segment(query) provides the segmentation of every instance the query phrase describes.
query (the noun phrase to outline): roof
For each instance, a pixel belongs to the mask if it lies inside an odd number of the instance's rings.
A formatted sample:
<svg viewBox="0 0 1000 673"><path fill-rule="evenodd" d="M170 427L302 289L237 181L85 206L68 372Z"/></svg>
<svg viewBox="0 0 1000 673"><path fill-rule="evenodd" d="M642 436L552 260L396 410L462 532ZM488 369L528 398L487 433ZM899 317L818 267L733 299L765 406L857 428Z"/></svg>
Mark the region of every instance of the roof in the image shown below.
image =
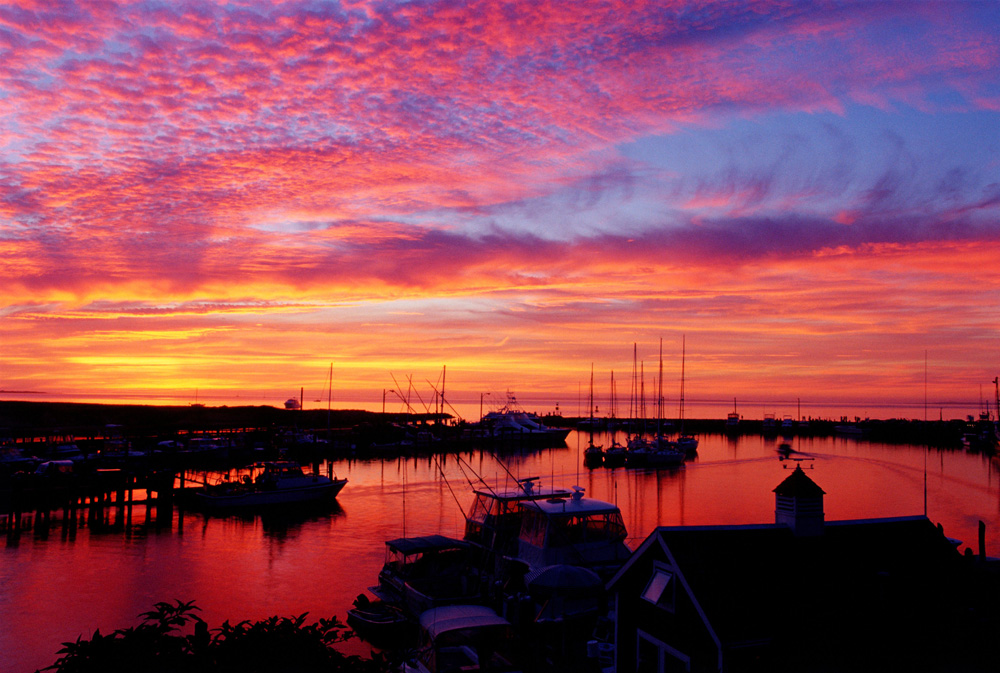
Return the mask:
<svg viewBox="0 0 1000 673"><path fill-rule="evenodd" d="M565 497L571 497L572 492L564 488L540 487L527 493L523 488L497 489L486 488L473 489L475 494L484 496L498 500L526 500L541 499L558 496Z"/></svg>
<svg viewBox="0 0 1000 673"><path fill-rule="evenodd" d="M549 498L551 499L523 501L519 505L524 509L532 509L540 511L549 516L574 515L581 515L616 512L620 511L616 505L603 501L591 498Z"/></svg>
<svg viewBox="0 0 1000 673"><path fill-rule="evenodd" d="M488 607L473 605L455 605L430 609L420 615L420 627L433 639L444 633L462 629L481 629L491 627L507 627L511 624Z"/></svg>
<svg viewBox="0 0 1000 673"><path fill-rule="evenodd" d="M469 545L461 540L440 535L432 535L428 536L401 538L386 541L386 546L407 555L457 548L465 548Z"/></svg>
<svg viewBox="0 0 1000 673"><path fill-rule="evenodd" d="M797 537L788 526L773 524L731 526L658 527L608 585L612 592L633 567L644 573L641 556L659 547L672 560L718 636L725 642L738 643L771 638L778 629L789 627L788 614L820 614L831 619L864 612L880 599L877 587L890 576L895 584L912 588L912 593L925 598L928 611L933 603L931 592L945 590L942 582L928 581L961 559L957 551L926 516L827 522L822 536Z"/></svg>
<svg viewBox="0 0 1000 673"><path fill-rule="evenodd" d="M795 470L772 491L780 496L799 497L820 497L826 493L802 470L801 465L797 465Z"/></svg>

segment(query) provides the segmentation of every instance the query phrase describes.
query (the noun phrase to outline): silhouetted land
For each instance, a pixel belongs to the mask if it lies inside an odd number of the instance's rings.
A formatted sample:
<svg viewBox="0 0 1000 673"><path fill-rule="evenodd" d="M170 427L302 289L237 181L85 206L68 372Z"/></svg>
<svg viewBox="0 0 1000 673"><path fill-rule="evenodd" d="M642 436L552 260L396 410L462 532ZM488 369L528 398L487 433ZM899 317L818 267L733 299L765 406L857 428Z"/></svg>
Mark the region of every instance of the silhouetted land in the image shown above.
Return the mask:
<svg viewBox="0 0 1000 673"><path fill-rule="evenodd" d="M0 401L0 437L26 441L73 437L77 438L102 437L117 433L130 438L171 436L180 433L258 430L267 431L284 428L296 428L314 431L332 430L342 437L352 433L363 439L392 424L415 423L439 424L441 433L447 438L455 436L454 429L463 425L448 414L385 414L360 410L289 410L268 406L163 406L48 402ZM899 419L850 421L857 430L856 438L888 443L925 444L936 446L958 446L969 424L962 420L922 421ZM807 427L796 427L789 430L765 429L761 420L742 420L736 431L727 430L724 419L686 419L685 432L698 434L771 435L779 438L783 432L799 436L832 436L841 432L846 420L810 419ZM585 418L550 416L543 417L545 424L557 427L577 427ZM647 428L655 428L655 421L649 421ZM665 431L676 431L676 424Z"/></svg>

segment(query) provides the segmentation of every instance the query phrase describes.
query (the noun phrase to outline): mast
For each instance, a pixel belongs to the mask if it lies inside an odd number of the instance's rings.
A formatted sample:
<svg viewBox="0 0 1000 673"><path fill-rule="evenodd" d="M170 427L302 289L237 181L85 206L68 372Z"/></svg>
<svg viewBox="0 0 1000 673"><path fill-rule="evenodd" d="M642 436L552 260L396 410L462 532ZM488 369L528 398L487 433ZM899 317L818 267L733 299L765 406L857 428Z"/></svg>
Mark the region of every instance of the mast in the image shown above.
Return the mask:
<svg viewBox="0 0 1000 673"><path fill-rule="evenodd" d="M593 371L594 367L592 362L592 368L590 380L589 409L589 445L593 447L593 437L594 415L593 392L593 383L594 375Z"/></svg>
<svg viewBox="0 0 1000 673"><path fill-rule="evenodd" d="M659 351L659 368L657 388L657 436L658 442L662 435L662 408L663 404L662 387L662 338L660 338Z"/></svg>
<svg viewBox="0 0 1000 673"><path fill-rule="evenodd" d="M684 395L685 373L685 353L686 347L684 334L682 336L682 367L681 382L679 406L679 417L680 423L679 434L683 436L684 422Z"/></svg>
<svg viewBox="0 0 1000 673"><path fill-rule="evenodd" d="M995 386L996 398L997 420L1000 423L1000 377L995 377L992 382L993 382Z"/></svg>

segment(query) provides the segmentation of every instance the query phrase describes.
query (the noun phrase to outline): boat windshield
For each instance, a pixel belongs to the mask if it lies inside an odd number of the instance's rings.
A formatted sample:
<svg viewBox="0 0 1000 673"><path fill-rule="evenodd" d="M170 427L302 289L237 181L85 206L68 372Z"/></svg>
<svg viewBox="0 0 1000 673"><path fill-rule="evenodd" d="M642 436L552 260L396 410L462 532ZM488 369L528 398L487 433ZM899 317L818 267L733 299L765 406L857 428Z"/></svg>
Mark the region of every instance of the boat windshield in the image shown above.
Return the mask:
<svg viewBox="0 0 1000 673"><path fill-rule="evenodd" d="M525 510L519 539L537 547L555 547L597 542L610 542L625 541L627 534L626 528L620 512L576 514L565 516L553 516L537 510Z"/></svg>

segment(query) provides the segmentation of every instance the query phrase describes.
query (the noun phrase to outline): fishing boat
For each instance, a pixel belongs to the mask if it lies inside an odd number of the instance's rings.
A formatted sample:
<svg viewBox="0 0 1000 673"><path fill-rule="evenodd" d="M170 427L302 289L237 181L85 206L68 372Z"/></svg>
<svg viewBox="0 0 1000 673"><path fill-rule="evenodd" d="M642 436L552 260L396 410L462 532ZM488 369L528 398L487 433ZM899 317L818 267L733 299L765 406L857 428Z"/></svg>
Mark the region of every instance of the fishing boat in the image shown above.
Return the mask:
<svg viewBox="0 0 1000 673"><path fill-rule="evenodd" d="M348 482L346 478L341 479L315 474L305 474L299 464L291 461L269 461L251 465L251 473L236 481L228 481L208 486L193 495L196 505L206 510L216 511L221 510L262 508L271 506L313 503L334 499Z"/></svg>
<svg viewBox="0 0 1000 673"><path fill-rule="evenodd" d="M464 540L486 550L492 554L504 556L514 556L517 552L517 540L520 534L521 514L518 506L521 502L554 498L567 498L572 496L572 491L558 488L542 488L538 486L539 477L530 477L517 480L515 488L503 489L484 486L473 490L474 500L466 518Z"/></svg>
<svg viewBox="0 0 1000 673"><path fill-rule="evenodd" d="M735 434L739 433L740 429L739 427L741 419L736 407L736 400L734 397L734 407L733 411L728 413L725 425L725 432L728 434Z"/></svg>
<svg viewBox="0 0 1000 673"><path fill-rule="evenodd" d="M414 617L431 608L454 604L475 603L480 599L482 586L474 559L472 546L464 541L441 535L399 538L387 541L384 564L378 575L378 584L369 588L370 592L383 601Z"/></svg>
<svg viewBox="0 0 1000 673"><path fill-rule="evenodd" d="M518 502L521 521L517 552L517 559L528 567L529 571L553 565L573 565L591 569L603 577L608 576L620 567L632 554L625 542L627 532L620 509L612 503L584 497L584 488L575 485L571 497L556 497Z"/></svg>
<svg viewBox="0 0 1000 673"><path fill-rule="evenodd" d="M555 428L545 425L537 414L523 410L513 394L508 392L506 401L499 409L486 413L474 429L481 438L522 443L528 443L545 446L557 445L564 442L570 431L568 428Z"/></svg>

